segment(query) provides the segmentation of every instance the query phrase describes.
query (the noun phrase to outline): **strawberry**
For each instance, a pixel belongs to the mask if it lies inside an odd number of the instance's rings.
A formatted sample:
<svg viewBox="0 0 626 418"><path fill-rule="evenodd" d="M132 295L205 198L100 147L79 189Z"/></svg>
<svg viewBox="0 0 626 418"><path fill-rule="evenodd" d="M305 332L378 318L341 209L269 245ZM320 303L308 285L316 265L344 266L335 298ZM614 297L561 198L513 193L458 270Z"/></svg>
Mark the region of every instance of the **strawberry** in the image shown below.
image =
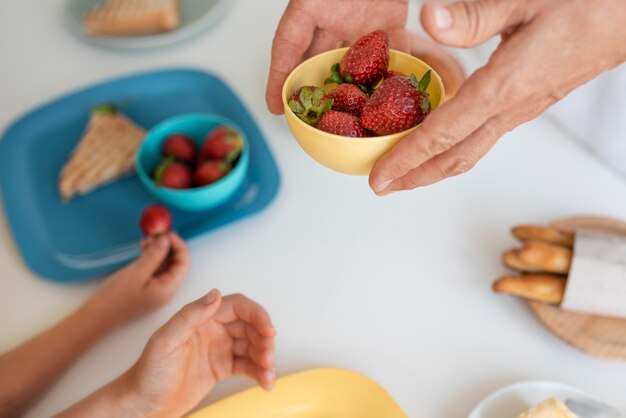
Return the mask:
<svg viewBox="0 0 626 418"><path fill-rule="evenodd" d="M243 147L243 138L234 130L226 126L219 126L208 134L203 144L201 155L206 159L224 160L230 163L234 162L239 156Z"/></svg>
<svg viewBox="0 0 626 418"><path fill-rule="evenodd" d="M330 110L333 104L333 100L325 93L323 89L313 86L303 86L295 90L288 102L289 107L296 115L300 119L309 125L314 126L318 124L324 112Z"/></svg>
<svg viewBox="0 0 626 418"><path fill-rule="evenodd" d="M171 157L162 162L156 169L154 175L154 179L157 186L166 187L176 189L184 189L192 187L192 173L189 167L184 164L177 162Z"/></svg>
<svg viewBox="0 0 626 418"><path fill-rule="evenodd" d="M360 86L364 89L371 89L383 78L387 70L390 58L389 41L389 37L385 31L379 30L362 37L355 42L347 51L339 64L332 67L332 76L324 82L341 84L343 82L355 84Z"/></svg>
<svg viewBox="0 0 626 418"><path fill-rule="evenodd" d="M331 93L331 96L333 100L333 104L332 109L335 110L354 114L359 116L368 99L368 96L356 86L352 84L341 84L334 89Z"/></svg>
<svg viewBox="0 0 626 418"><path fill-rule="evenodd" d="M431 110L429 97L426 90L430 81L430 71L428 71L418 83L414 75L410 77L402 76L396 76L385 79L373 94L363 109L360 119L361 124L370 131L380 135L387 135L403 131L421 123Z"/></svg>
<svg viewBox="0 0 626 418"><path fill-rule="evenodd" d="M358 117L350 113L331 110L325 113L318 125L318 129L332 134L350 137L366 137L370 135L368 133L363 127L359 121Z"/></svg>
<svg viewBox="0 0 626 418"><path fill-rule="evenodd" d="M165 157L172 156L179 161L187 163L192 163L196 158L196 145L192 139L182 134L174 134L169 136L163 145L162 152Z"/></svg>
<svg viewBox="0 0 626 418"><path fill-rule="evenodd" d="M165 207L157 204L153 204L146 207L143 211L140 220L140 228L145 236L149 236L163 234L171 230L172 222L172 216L169 210Z"/></svg>
<svg viewBox="0 0 626 418"><path fill-rule="evenodd" d="M230 168L229 164L221 161L210 160L202 163L195 171L193 176L194 184L199 187L211 184L224 177L229 172Z"/></svg>
<svg viewBox="0 0 626 418"><path fill-rule="evenodd" d="M405 74L399 71L394 70L390 70L386 72L385 77L386 78L390 78L396 76L406 76Z"/></svg>

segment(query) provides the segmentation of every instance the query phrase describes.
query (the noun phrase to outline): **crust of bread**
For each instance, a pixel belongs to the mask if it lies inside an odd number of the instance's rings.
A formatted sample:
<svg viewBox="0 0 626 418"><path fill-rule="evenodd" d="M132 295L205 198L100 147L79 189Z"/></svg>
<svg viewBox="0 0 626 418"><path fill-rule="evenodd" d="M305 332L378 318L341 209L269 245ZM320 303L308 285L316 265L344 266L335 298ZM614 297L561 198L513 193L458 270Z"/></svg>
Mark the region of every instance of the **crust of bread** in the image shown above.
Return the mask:
<svg viewBox="0 0 626 418"><path fill-rule="evenodd" d="M95 10L87 14L84 20L84 25L89 34L100 35L132 35L163 32L174 30L180 26L179 0L104 0Z"/></svg>
<svg viewBox="0 0 626 418"><path fill-rule="evenodd" d="M539 241L529 241L525 242L523 248L517 251L517 255L520 261L524 264L531 267L531 271L540 271L558 274L568 274L570 269L573 254L571 249L558 245L549 244Z"/></svg>
<svg viewBox="0 0 626 418"><path fill-rule="evenodd" d="M535 241L539 241L551 244L559 245L571 248L573 247L574 239L574 233L564 231L551 227L547 227L532 225L522 225L514 227L511 231L514 236L523 242L530 240Z"/></svg>
<svg viewBox="0 0 626 418"><path fill-rule="evenodd" d="M529 274L525 275L510 275L504 276L495 281L492 287L494 291L501 293L507 293L527 299L552 304L560 304L563 298L566 284L566 278L562 276L542 274Z"/></svg>
<svg viewBox="0 0 626 418"><path fill-rule="evenodd" d="M518 418L578 418L566 405L556 399L552 398L545 401L525 412L521 414Z"/></svg>
<svg viewBox="0 0 626 418"><path fill-rule="evenodd" d="M93 112L83 136L71 155L69 160L63 168L59 180L59 191L64 200L68 201L77 195L83 194L134 172L134 162L136 153L145 135L145 130L121 114L111 114L99 112Z"/></svg>

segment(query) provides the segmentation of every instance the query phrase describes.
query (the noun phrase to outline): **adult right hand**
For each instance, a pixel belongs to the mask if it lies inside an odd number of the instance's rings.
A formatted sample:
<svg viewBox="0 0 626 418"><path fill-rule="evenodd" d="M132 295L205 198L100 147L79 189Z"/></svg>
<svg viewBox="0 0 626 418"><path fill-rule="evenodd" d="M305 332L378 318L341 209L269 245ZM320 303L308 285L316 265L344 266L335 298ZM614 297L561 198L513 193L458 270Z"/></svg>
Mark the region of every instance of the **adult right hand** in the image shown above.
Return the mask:
<svg viewBox="0 0 626 418"><path fill-rule="evenodd" d="M432 112L417 130L406 137L376 163L370 175L370 185L377 194L382 195L428 185L469 170L486 154L502 135L523 123L534 118L574 89L603 72L626 61L626 0L477 0L452 3L426 3L422 10L422 23L426 31L438 42L455 47L473 47L498 34L502 35L502 41L485 66L476 71L463 85L456 96ZM594 115L580 115L590 118Z"/></svg>

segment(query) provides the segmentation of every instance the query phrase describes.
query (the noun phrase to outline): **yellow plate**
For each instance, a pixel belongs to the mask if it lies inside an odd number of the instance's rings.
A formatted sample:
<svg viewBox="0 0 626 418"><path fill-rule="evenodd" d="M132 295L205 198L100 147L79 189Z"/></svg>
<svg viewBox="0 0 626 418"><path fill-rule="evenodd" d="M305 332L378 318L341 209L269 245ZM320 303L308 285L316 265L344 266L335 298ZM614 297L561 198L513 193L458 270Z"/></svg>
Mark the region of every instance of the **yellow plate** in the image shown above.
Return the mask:
<svg viewBox="0 0 626 418"><path fill-rule="evenodd" d="M362 418L408 418L390 395L379 385L361 374L343 369L323 368L309 370L278 379L272 392L266 392L257 387L234 395L193 414L188 418Z"/></svg>

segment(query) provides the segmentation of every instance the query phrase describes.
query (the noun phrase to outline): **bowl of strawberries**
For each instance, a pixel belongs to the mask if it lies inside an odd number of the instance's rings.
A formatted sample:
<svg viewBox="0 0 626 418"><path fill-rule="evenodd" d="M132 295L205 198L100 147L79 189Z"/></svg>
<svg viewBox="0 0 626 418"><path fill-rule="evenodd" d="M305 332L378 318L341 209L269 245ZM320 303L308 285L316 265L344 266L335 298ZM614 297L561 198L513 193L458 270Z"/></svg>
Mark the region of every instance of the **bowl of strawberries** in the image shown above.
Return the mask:
<svg viewBox="0 0 626 418"><path fill-rule="evenodd" d="M390 49L388 34L379 30L364 36L356 41L351 47L332 50L315 56L303 62L290 73L283 86L282 96L288 126L298 143L312 158L332 170L351 175L368 175L376 161L401 139L416 129L431 112L441 104L445 95L442 80L430 66L414 56Z"/></svg>
<svg viewBox="0 0 626 418"><path fill-rule="evenodd" d="M164 203L180 209L192 211L207 210L218 206L225 202L235 194L244 182L249 164L249 152L247 143L241 130L231 121L220 116L209 114L192 114L179 116L163 121L149 131L137 154L136 161L136 170L141 181L152 194Z"/></svg>

